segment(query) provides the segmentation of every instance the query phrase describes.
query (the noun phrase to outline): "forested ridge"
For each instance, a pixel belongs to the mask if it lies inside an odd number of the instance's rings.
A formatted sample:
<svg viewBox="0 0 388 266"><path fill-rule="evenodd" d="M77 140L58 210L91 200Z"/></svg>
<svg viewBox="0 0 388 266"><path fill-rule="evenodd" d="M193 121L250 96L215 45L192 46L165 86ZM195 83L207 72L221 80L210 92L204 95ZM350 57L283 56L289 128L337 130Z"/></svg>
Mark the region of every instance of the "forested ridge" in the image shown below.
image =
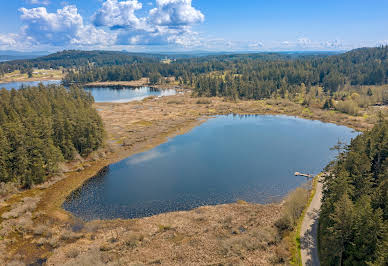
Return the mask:
<svg viewBox="0 0 388 266"><path fill-rule="evenodd" d="M178 60L169 64L147 62L110 67L85 66L69 71L64 80L65 83L82 83L96 81L109 81L132 80L142 77L149 77L156 74L161 77L174 76L181 84L193 87L197 96L221 96L234 98L257 99L268 98L276 94L283 97L287 94L293 94L300 93L301 83L308 87L315 86L321 86L325 92L333 93L348 85L379 85L388 83L388 46L381 47L356 49L343 54L328 56L294 56L274 53L262 54L232 55L211 56Z"/></svg>
<svg viewBox="0 0 388 266"><path fill-rule="evenodd" d="M91 65L96 66L106 66L142 63L154 63L158 62L162 56L158 55L112 51L91 51L69 50L65 50L63 51L33 59L16 60L0 63L0 75L11 72L15 70L19 70L22 72L26 73L33 68L47 69L51 68L55 69L64 68L77 68L81 66L87 66Z"/></svg>
<svg viewBox="0 0 388 266"><path fill-rule="evenodd" d="M85 156L102 145L104 133L102 121L96 111L92 106L94 99L89 93L77 87L71 87L67 89L61 86L46 86L40 85L36 87L30 87L9 91L4 89L0 90L0 182L15 182L25 187L43 182L49 176L57 172L59 162L72 159L78 154Z"/></svg>
<svg viewBox="0 0 388 266"><path fill-rule="evenodd" d="M382 116L379 123L375 125L373 129L355 138L347 149L339 154L338 159L329 166L330 174L325 177L324 184L323 203L321 209L319 228L319 243L322 265L388 265L388 133L388 123Z"/></svg>
<svg viewBox="0 0 388 266"><path fill-rule="evenodd" d="M124 52L104 51L65 51L30 60L19 60L0 63L0 73L7 73L17 69L26 72L33 68L65 68L66 75L63 81L65 85L101 81L127 81L136 80L143 77L149 77L156 83L164 77L174 77L180 84L193 88L196 95L201 96L218 96L231 98L260 99L277 96L282 97L303 93L303 86L307 86L307 93L311 87L320 86L329 96L348 86L373 85L388 84L388 46L355 49L346 53L333 55L327 54L308 54L267 53L216 55L197 57L181 58L166 64L160 60L165 56L153 54L133 54Z"/></svg>

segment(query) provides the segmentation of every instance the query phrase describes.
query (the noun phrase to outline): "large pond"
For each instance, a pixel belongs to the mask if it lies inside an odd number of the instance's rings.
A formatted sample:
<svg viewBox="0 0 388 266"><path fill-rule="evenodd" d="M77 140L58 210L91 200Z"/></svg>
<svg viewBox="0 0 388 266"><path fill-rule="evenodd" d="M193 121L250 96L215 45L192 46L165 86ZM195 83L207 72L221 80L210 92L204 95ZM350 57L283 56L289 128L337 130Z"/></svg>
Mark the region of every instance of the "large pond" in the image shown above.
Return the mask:
<svg viewBox="0 0 388 266"><path fill-rule="evenodd" d="M0 84L0 88L4 88L8 90L15 89L19 89L23 86L36 86L41 83L44 85L59 84L61 83L61 80L45 80L43 81L37 81L19 82L1 83Z"/></svg>
<svg viewBox="0 0 388 266"><path fill-rule="evenodd" d="M101 87L89 88L84 88L91 93L95 100L95 102L116 102L121 103L141 100L147 97L151 96L155 96L159 97L175 95L177 90L173 89L169 89L163 90L155 89L148 87ZM40 82L44 85L56 84L60 84L62 82L59 80L48 80L46 81L38 81L22 82L0 83L0 88L5 88L8 90L15 89L19 89L23 86L37 86Z"/></svg>
<svg viewBox="0 0 388 266"><path fill-rule="evenodd" d="M90 91L96 102L128 102L132 101L141 100L147 97L152 96L162 97L165 96L176 95L176 91L173 89L161 90L148 87L144 87L134 88L128 87L110 88L98 87L96 88L86 88L84 89Z"/></svg>
<svg viewBox="0 0 388 266"><path fill-rule="evenodd" d="M129 218L143 217L171 211L186 210L200 206L234 202L239 199L257 203L266 203L278 200L292 190L306 182L305 178L292 175L296 172L318 174L336 154L330 148L340 141L347 143L358 134L348 127L291 117L262 115L254 116L236 116L230 115L217 117L207 121L186 134L177 136L149 151L135 155L112 165L99 175L88 180L85 184L70 195L63 205L65 209L86 220L98 219Z"/></svg>

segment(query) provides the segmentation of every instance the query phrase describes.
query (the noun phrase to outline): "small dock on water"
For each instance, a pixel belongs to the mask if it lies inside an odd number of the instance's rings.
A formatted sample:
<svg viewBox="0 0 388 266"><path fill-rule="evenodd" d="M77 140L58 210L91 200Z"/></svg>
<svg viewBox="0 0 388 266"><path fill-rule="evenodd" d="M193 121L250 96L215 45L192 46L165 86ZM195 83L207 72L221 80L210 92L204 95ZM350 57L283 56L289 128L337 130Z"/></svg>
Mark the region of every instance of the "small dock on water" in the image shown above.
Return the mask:
<svg viewBox="0 0 388 266"><path fill-rule="evenodd" d="M294 175L297 176L302 176L308 178L313 178L314 176L310 174L306 174L298 172L295 172Z"/></svg>

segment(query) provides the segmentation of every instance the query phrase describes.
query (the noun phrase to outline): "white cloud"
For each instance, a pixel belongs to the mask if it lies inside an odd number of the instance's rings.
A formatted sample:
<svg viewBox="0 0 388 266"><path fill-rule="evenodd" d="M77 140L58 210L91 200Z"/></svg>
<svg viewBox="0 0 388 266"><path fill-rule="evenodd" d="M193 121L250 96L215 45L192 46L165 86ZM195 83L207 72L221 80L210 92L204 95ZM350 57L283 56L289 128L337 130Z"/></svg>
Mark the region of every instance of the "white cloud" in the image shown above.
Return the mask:
<svg viewBox="0 0 388 266"><path fill-rule="evenodd" d="M117 33L117 39L116 44L121 45L156 45L175 44L185 46L191 46L198 43L197 33L192 31L192 25L203 21L204 17L202 13L191 6L191 0L156 0L156 8L150 10L148 16L144 17L137 17L135 12L142 9L142 4L135 0L124 1L112 0L106 0L101 7L92 17L93 24L97 27L109 27L111 31Z"/></svg>
<svg viewBox="0 0 388 266"><path fill-rule="evenodd" d="M204 20L204 15L198 10L191 6L191 0L156 0L156 8L150 10L150 19L153 23L157 25L170 26L186 26L205 21Z"/></svg>
<svg viewBox="0 0 388 266"><path fill-rule="evenodd" d="M49 5L50 3L50 1L48 0L27 0L25 1L29 4L36 5Z"/></svg>
<svg viewBox="0 0 388 266"><path fill-rule="evenodd" d="M93 22L95 26L106 26L114 28L130 27L135 29L144 26L143 20L136 18L135 11L142 9L142 4L135 0L120 2L117 0L108 0L103 3L101 8L94 14L93 18Z"/></svg>
<svg viewBox="0 0 388 266"><path fill-rule="evenodd" d="M312 43L313 42L309 39L305 37L301 38L300 37L297 41L297 43L300 47L304 48L308 48Z"/></svg>
<svg viewBox="0 0 388 266"><path fill-rule="evenodd" d="M16 43L17 35L13 34L0 34L0 46L4 47L8 47L16 45Z"/></svg>
<svg viewBox="0 0 388 266"><path fill-rule="evenodd" d="M278 43L274 43L273 46L275 50L283 50L281 49L290 50L301 50L299 49L306 50L330 50L347 49L351 47L346 46L342 41L338 40L334 40L322 41L312 40L306 37L301 37L303 38L299 38L295 41L289 41L291 40L283 41Z"/></svg>
<svg viewBox="0 0 388 266"><path fill-rule="evenodd" d="M22 26L18 34L6 34L0 35L0 48L5 46L26 47L38 46L43 47L50 46L73 47L91 46L96 47L104 47L116 45L173 45L185 47L199 46L201 42L198 33L192 30L192 26L197 23L203 22L204 16L200 11L192 7L191 0L156 0L156 5L148 13L144 12L142 3L138 0L99 0L103 3L91 18L91 23L86 23L75 5L70 5L63 3L64 7L53 12L49 12L45 7L27 8L23 7L19 9ZM24 0L28 3L44 5L49 4L49 0ZM142 11L143 16L137 16L136 11Z"/></svg>
<svg viewBox="0 0 388 266"><path fill-rule="evenodd" d="M75 6L71 5L58 10L54 13L50 13L43 7L34 8L30 9L22 8L18 9L22 13L20 17L23 23L22 31L22 35L31 38L35 43L42 44L48 44L56 46L64 46L73 44L88 45L97 44L103 42L108 42L110 38L106 32L100 29L96 29L91 25L84 25L83 19Z"/></svg>
<svg viewBox="0 0 388 266"><path fill-rule="evenodd" d="M253 41L255 42L248 43L248 48L250 49L255 49L253 50L258 49L259 49L263 48L264 44L262 42L258 41Z"/></svg>
<svg viewBox="0 0 388 266"><path fill-rule="evenodd" d="M382 46L388 45L388 40L382 40L380 41L379 41L375 44L378 46L384 45Z"/></svg>

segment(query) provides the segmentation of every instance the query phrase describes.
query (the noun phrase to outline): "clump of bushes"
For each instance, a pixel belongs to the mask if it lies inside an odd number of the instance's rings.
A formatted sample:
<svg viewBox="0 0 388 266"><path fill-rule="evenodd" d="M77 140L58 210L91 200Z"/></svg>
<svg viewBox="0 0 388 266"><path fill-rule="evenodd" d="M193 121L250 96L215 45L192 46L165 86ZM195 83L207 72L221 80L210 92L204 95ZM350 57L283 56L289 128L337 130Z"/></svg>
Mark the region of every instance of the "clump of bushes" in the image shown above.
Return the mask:
<svg viewBox="0 0 388 266"><path fill-rule="evenodd" d="M14 218L18 218L21 215L29 211L33 211L36 207L36 206L40 199L39 198L25 197L22 202L19 203L13 208L9 211L2 214L1 218L6 219Z"/></svg>
<svg viewBox="0 0 388 266"><path fill-rule="evenodd" d="M196 102L196 104L210 104L213 102L211 100L207 99L198 99Z"/></svg>
<svg viewBox="0 0 388 266"><path fill-rule="evenodd" d="M18 192L18 185L12 182L7 183L1 182L0 183L0 198L4 198L8 196L17 192Z"/></svg>
<svg viewBox="0 0 388 266"><path fill-rule="evenodd" d="M276 238L276 233L272 228L268 227L258 228L254 230L248 232L244 234L242 233L237 233L237 232L233 234L234 236L221 241L220 242L221 253L225 255L236 255L240 256L247 252L249 252L260 249L261 250L265 250L272 245L276 244L278 240Z"/></svg>
<svg viewBox="0 0 388 266"><path fill-rule="evenodd" d="M185 101L181 99L173 99L171 100L170 100L166 103L169 104L174 104L178 105L185 104Z"/></svg>
<svg viewBox="0 0 388 266"><path fill-rule="evenodd" d="M356 116L357 114L358 116L359 108L357 104L357 103L351 100L347 100L343 101L340 101L335 104L335 109L340 112Z"/></svg>
<svg viewBox="0 0 388 266"><path fill-rule="evenodd" d="M301 215L308 202L310 193L306 188L300 187L295 190L288 195L285 201L284 206L284 213L282 217L275 223L276 226L280 232L288 231L292 231L295 227L297 223L297 221Z"/></svg>

